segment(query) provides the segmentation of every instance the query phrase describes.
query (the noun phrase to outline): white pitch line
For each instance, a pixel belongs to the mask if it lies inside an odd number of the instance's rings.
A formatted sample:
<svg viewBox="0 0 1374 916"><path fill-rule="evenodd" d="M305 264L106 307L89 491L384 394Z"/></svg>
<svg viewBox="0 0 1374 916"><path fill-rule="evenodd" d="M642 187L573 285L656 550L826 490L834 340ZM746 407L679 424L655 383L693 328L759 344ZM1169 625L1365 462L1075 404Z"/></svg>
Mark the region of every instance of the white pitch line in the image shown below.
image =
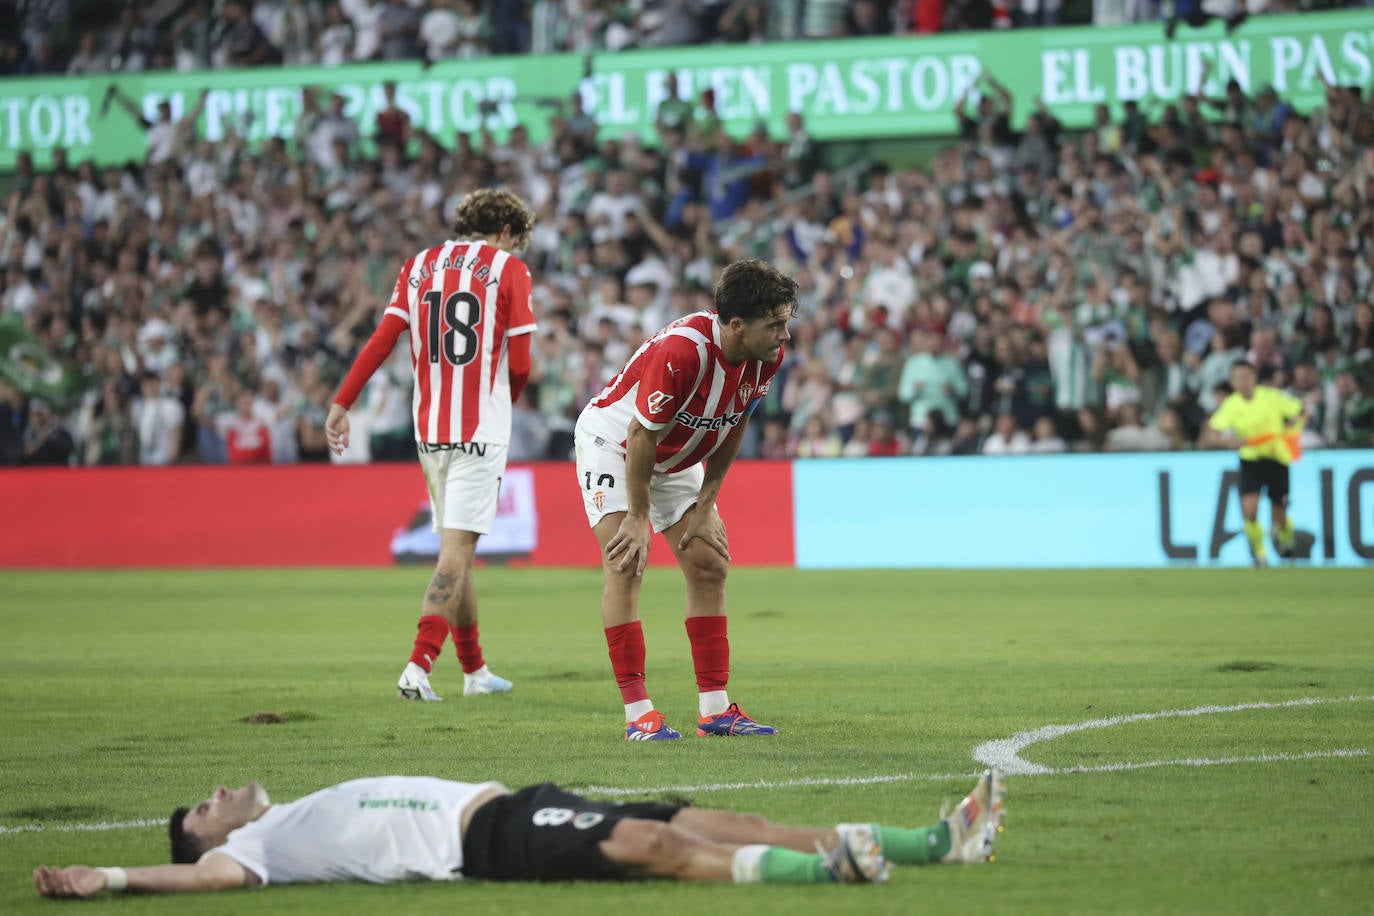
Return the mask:
<svg viewBox="0 0 1374 916"><path fill-rule="evenodd" d="M1188 758L1051 768L1021 760L1018 753L1029 745L1074 732L1155 719L1261 709L1276 709L1329 703L1374 701L1374 696L1351 696L1343 698L1303 698L1279 702L1259 702L1221 706L1217 705L1108 717L1065 725L1053 725L1016 733L1010 738L986 742L974 749L975 760L990 766L997 766L1012 775L1057 775L1125 771L1173 766L1195 767L1370 756L1369 749L1357 748L1297 753L1263 753L1255 755L1218 758ZM630 788L597 786L582 787L581 792L610 797L623 797L678 793L830 786L858 786L913 781L942 781L977 777L977 773L903 773L862 777L810 777L778 781L764 780L707 784L654 786ZM160 819L141 819L128 821L48 825L38 824L0 826L0 836L33 832L87 832L160 826L166 822Z"/></svg>
<svg viewBox="0 0 1374 916"><path fill-rule="evenodd" d="M50 825L34 824L7 826L0 825L0 835L36 832L94 832L165 825L167 820L138 819L125 821Z"/></svg>
<svg viewBox="0 0 1374 916"><path fill-rule="evenodd" d="M910 781L941 781L976 778L981 771L964 773L924 774L913 773L873 776L869 777L811 778L782 781L764 781L687 785L676 785L629 788L590 786L578 790L587 794L617 797L678 793L817 786L839 786L868 785ZM1188 758L1092 765L1078 765L1059 768L1039 767L1033 772L1018 775L1057 775L1124 771L1173 766L1190 766L1195 767L1332 758L1349 758L1370 756L1370 751L1362 748L1296 753L1262 753L1257 755L1216 758Z"/></svg>
<svg viewBox="0 0 1374 916"><path fill-rule="evenodd" d="M1237 764L1308 760L1328 758L1349 758L1369 756L1371 751L1361 748L1295 753L1266 753L1250 756L1238 756L1218 758L1189 758L1134 762L1113 763L1096 765L1077 765L1047 769L1036 775L1056 775L1088 773L1118 772L1170 766L1189 766L1198 767Z"/></svg>
<svg viewBox="0 0 1374 916"><path fill-rule="evenodd" d="M842 786L869 785L922 780L936 781L977 777L977 773L957 774L928 774L905 773L864 777L812 777L770 782L766 780L693 785L676 785L628 788L597 786L588 786L578 790L587 794L619 797L651 794L783 788L818 786Z"/></svg>
<svg viewBox="0 0 1374 916"><path fill-rule="evenodd" d="M1226 705L1206 705L1192 708L1113 716L1068 724L1051 725L1017 732L1012 737L985 742L973 750L973 758L984 765L997 767L1008 775L1046 775L1059 771L1023 759L1020 754L1031 745L1080 731L1109 727L1143 721L1263 709L1279 709L1342 702L1366 702L1374 700L1374 696L1352 696L1347 697L1323 698L1308 697L1278 702L1257 702Z"/></svg>

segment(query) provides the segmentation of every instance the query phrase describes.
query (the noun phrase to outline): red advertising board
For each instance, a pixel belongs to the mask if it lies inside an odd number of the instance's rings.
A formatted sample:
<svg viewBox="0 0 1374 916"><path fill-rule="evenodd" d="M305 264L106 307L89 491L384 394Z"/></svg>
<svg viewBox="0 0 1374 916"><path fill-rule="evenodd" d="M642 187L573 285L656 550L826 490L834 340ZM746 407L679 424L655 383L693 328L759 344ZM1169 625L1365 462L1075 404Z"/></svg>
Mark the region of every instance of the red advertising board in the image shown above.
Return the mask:
<svg viewBox="0 0 1374 916"><path fill-rule="evenodd" d="M392 538L411 523L425 495L422 475L415 464L376 464L363 466L301 466L59 469L19 469L0 472L0 568L385 566L393 563ZM740 462L731 469L718 504L729 528L734 565L792 565L794 557L793 498L789 462ZM597 565L598 553L583 512L574 469L570 462L521 465L532 475L537 526L532 550L510 557L511 562L556 566ZM661 538L656 538L650 562L672 563L672 556Z"/></svg>

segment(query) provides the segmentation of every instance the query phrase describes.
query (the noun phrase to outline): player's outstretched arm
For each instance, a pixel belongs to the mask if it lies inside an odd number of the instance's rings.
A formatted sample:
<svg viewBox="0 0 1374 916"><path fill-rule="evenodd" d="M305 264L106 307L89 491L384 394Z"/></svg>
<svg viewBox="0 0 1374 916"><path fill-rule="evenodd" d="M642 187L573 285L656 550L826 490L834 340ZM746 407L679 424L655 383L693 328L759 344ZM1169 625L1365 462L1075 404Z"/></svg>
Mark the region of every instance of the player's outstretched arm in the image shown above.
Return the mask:
<svg viewBox="0 0 1374 916"><path fill-rule="evenodd" d="M61 868L40 865L34 872L35 888L41 896L53 898L86 898L105 890L158 893L189 893L234 889L258 884L257 878L234 859L223 854L214 854L193 865L166 865L120 869L104 869L78 865ZM110 885L113 877L117 885Z"/></svg>

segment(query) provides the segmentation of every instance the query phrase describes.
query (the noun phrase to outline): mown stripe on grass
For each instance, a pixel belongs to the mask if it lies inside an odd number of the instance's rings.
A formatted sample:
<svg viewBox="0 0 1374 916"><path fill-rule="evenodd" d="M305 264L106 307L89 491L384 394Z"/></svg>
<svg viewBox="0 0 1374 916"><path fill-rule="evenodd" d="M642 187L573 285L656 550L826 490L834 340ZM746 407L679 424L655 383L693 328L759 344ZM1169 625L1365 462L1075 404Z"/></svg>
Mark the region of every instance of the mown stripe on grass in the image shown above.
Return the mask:
<svg viewBox="0 0 1374 916"><path fill-rule="evenodd" d="M1197 767L1369 756L1369 749L1349 748L1297 753L1272 753L1216 758L1196 757L1059 767L1049 767L1022 760L1019 753L1030 745L1080 731L1157 719L1265 709L1278 709L1329 703L1374 701L1374 696L1316 698L1308 697L1278 702L1263 701L1226 705L1208 705L1190 708L1115 716L1068 724L1044 726L978 745L973 752L974 759L985 766L996 766L1009 775L1059 775L1126 771L1175 766ZM909 781L946 781L977 776L972 773L908 773L850 777L810 777L787 780L763 780L687 785L632 787L584 786L579 792L607 797L653 796L662 794L824 786L870 785ZM0 825L0 836L44 831L71 832L101 831L158 826L166 822L160 819L141 819L98 823Z"/></svg>
<svg viewBox="0 0 1374 916"><path fill-rule="evenodd" d="M867 777L815 778L779 781L763 781L684 785L672 785L631 788L588 786L577 790L586 794L617 797L657 795L679 793L818 786L849 786L911 781L945 781L976 778L982 771L970 771L966 773L922 774L914 773L883 775ZM1219 758L1182 758L1150 761L1068 766L1059 768L1037 767L1034 771L1018 775L1059 775L1122 771L1173 766L1189 766L1196 767L1333 758L1369 757L1369 749L1355 748L1299 753L1275 753Z"/></svg>

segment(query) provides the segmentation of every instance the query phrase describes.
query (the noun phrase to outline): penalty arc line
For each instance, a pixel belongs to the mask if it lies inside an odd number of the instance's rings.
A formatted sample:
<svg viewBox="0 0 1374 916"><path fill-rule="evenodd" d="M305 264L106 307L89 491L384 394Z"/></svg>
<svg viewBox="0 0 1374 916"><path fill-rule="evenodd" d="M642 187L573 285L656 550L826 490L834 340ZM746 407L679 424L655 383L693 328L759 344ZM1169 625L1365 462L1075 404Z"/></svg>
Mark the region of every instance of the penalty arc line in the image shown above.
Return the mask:
<svg viewBox="0 0 1374 916"><path fill-rule="evenodd" d="M1061 772L1092 772L1094 769L1052 768L1024 760L1020 755L1029 746L1073 733L1145 721L1246 711L1307 707L1325 704L1374 701L1374 696L1351 695L1346 697L1306 697L1276 702L1262 701L1224 705L1206 705L1190 708L1121 715L1087 720L1075 723L1050 725L1018 732L1007 738L984 742L974 749L973 758L983 765L997 767L1007 775L1044 775ZM1113 770L1138 769L1145 765L1109 764ZM1359 756L1348 751L1329 753L1333 756ZM1256 762L1265 761L1263 754Z"/></svg>
<svg viewBox="0 0 1374 916"><path fill-rule="evenodd" d="M1262 709L1276 709L1342 702L1362 702L1374 700L1374 696L1315 698L1309 697L1277 702L1262 701L1229 705L1209 705L1192 708L1100 718L1066 725L1054 725L1016 733L1010 738L986 742L973 749L974 759L984 765L998 767L1009 775L1055 775L1076 773L1115 772L1173 766L1205 766L1367 756L1370 752L1363 748L1295 753L1267 753L1219 758L1189 758L1072 766L1057 768L1043 766L1022 760L1018 754L1031 744L1079 731L1163 718ZM632 789L588 785L583 792L614 797L673 792L693 792L816 786L867 785L902 781L928 780L933 781L972 777L978 774L908 774L847 778L807 778L783 781L767 781L648 787Z"/></svg>

